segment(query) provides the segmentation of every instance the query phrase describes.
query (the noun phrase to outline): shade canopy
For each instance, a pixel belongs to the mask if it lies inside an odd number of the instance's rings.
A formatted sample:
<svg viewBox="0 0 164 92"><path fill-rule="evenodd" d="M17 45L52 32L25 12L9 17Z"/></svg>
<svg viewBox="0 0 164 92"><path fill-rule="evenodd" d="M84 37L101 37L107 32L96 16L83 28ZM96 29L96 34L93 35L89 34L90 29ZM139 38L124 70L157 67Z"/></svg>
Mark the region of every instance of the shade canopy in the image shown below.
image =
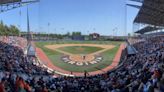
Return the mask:
<svg viewBox="0 0 164 92"><path fill-rule="evenodd" d="M0 5L5 4L18 2L21 2L23 0L0 0Z"/></svg>
<svg viewBox="0 0 164 92"><path fill-rule="evenodd" d="M136 33L143 34L149 32L155 31L161 29L161 28L154 27L150 26L147 26L135 32Z"/></svg>
<svg viewBox="0 0 164 92"><path fill-rule="evenodd" d="M164 0L144 0L142 6L139 11L134 21L134 23L138 23L147 24L158 26L164 26Z"/></svg>

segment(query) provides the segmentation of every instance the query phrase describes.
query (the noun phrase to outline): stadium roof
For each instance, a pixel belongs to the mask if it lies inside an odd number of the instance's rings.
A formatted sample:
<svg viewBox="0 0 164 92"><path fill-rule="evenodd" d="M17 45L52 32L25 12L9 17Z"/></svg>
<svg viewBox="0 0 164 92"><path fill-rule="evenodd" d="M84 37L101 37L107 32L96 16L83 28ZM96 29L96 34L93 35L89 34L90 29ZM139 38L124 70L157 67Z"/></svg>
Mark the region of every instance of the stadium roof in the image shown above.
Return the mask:
<svg viewBox="0 0 164 92"><path fill-rule="evenodd" d="M129 0L131 1L140 2L141 3L145 0Z"/></svg>
<svg viewBox="0 0 164 92"><path fill-rule="evenodd" d="M39 0L0 0L0 5L1 9L0 7L0 13L2 13L13 9L21 7L25 5L37 2L39 2Z"/></svg>
<svg viewBox="0 0 164 92"><path fill-rule="evenodd" d="M21 2L23 0L0 0L0 5L5 4L13 3L17 2Z"/></svg>
<svg viewBox="0 0 164 92"><path fill-rule="evenodd" d="M134 21L134 23L138 23L147 24L158 26L164 26L164 0L144 0L141 8L139 12Z"/></svg>
<svg viewBox="0 0 164 92"><path fill-rule="evenodd" d="M136 33L145 34L143 33L150 32L161 29L161 28L154 27L150 26L147 26L135 32Z"/></svg>

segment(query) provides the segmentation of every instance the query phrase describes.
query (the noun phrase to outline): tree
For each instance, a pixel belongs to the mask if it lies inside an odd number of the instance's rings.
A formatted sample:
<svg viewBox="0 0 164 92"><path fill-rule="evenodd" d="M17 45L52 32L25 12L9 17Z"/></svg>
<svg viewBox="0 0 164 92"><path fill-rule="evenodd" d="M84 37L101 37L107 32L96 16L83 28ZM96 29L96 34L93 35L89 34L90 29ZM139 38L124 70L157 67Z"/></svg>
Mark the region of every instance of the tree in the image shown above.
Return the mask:
<svg viewBox="0 0 164 92"><path fill-rule="evenodd" d="M68 37L72 36L71 35L70 32L67 32L65 36Z"/></svg>
<svg viewBox="0 0 164 92"><path fill-rule="evenodd" d="M81 32L72 32L72 36L81 36Z"/></svg>
<svg viewBox="0 0 164 92"><path fill-rule="evenodd" d="M131 35L132 34L128 33L128 37L131 37Z"/></svg>
<svg viewBox="0 0 164 92"><path fill-rule="evenodd" d="M13 36L18 36L20 32L18 28L16 26L12 25L10 27L10 32L11 32Z"/></svg>
<svg viewBox="0 0 164 92"><path fill-rule="evenodd" d="M18 36L20 32L20 31L16 26L12 25L8 26L3 24L2 20L0 23L0 35L3 36Z"/></svg>

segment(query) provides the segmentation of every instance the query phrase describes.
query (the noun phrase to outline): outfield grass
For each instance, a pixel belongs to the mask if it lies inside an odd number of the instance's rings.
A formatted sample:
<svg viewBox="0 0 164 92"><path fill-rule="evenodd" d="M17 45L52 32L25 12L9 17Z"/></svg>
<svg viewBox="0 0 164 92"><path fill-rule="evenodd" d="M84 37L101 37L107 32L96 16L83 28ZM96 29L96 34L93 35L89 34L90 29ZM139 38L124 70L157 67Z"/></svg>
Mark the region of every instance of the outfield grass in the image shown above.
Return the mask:
<svg viewBox="0 0 164 92"><path fill-rule="evenodd" d="M115 48L109 50L102 53L101 54L103 58L103 61L100 62L96 64L87 66L78 66L69 64L62 61L61 60L62 53L60 53L56 51L54 51L44 47L45 45L49 45L56 44L56 43L57 42L37 42L35 43L37 47L41 48L46 54L55 66L57 66L65 70L75 72L84 72L84 70L86 70L90 72L92 71L96 71L96 70L104 68L108 66L112 63L113 59L119 48L119 46L122 42L106 41L101 41L101 43L106 44L110 44L115 45ZM94 44L100 44L99 41L83 41L85 42L77 41L72 42L74 41L71 42L73 43L80 44L84 43L84 44L88 43L89 45L89 43ZM63 44L61 43L57 43L58 44ZM69 43L67 42L66 42L67 44Z"/></svg>
<svg viewBox="0 0 164 92"><path fill-rule="evenodd" d="M48 41L40 42L36 42L36 45L39 46L49 45L58 44L107 44L116 45L120 45L120 43L124 42L122 41L67 41L59 40L57 41Z"/></svg>

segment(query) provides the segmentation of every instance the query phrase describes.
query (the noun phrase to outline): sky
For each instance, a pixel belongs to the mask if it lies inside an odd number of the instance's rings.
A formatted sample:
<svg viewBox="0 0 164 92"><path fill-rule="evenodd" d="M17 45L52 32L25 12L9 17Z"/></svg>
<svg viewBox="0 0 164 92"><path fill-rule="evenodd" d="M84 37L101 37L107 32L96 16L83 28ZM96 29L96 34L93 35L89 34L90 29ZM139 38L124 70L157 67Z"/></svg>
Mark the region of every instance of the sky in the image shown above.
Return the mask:
<svg viewBox="0 0 164 92"><path fill-rule="evenodd" d="M133 32L133 21L138 11L137 9L130 7L124 5L128 2L125 0L41 0L39 1L41 2L28 5L30 20L30 30L34 32L51 33L57 33L64 34L68 32L79 31L85 34L93 33L94 32L99 33L102 35L126 35L129 33ZM11 10L0 14L0 20L2 20L5 24L10 25L16 25L22 31L27 31L27 10L27 6L23 6L23 7Z"/></svg>

